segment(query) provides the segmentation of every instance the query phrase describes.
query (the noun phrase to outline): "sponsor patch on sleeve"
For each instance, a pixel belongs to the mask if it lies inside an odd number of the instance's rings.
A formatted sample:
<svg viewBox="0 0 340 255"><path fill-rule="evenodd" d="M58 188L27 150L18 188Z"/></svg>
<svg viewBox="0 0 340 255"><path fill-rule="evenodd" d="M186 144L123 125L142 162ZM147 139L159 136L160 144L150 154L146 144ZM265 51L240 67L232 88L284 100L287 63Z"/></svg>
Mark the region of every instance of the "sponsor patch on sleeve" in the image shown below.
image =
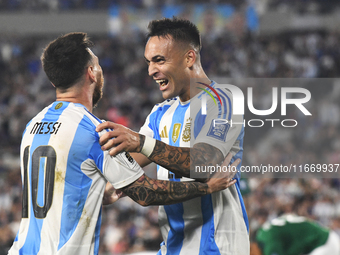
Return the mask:
<svg viewBox="0 0 340 255"><path fill-rule="evenodd" d="M207 135L208 136L212 137L221 141L225 141L226 137L230 127L230 124L228 123L216 123L213 121L212 121L208 132Z"/></svg>
<svg viewBox="0 0 340 255"><path fill-rule="evenodd" d="M134 163L134 160L128 152L125 152L125 155L128 160L130 163Z"/></svg>

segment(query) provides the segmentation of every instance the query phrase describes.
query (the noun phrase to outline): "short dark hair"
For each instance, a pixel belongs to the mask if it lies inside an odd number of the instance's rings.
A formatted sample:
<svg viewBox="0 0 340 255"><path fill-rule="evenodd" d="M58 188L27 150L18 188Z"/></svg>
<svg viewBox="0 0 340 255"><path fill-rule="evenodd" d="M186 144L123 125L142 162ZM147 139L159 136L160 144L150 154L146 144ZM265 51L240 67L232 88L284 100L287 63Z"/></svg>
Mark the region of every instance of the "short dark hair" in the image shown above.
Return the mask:
<svg viewBox="0 0 340 255"><path fill-rule="evenodd" d="M198 29L195 24L194 24L188 20L175 17L171 18L173 19L165 18L158 20L154 20L149 23L148 28L149 32L146 37L149 38L155 36L167 38L170 35L175 41L179 41L184 42L190 44L199 51L201 50L201 43L200 34Z"/></svg>
<svg viewBox="0 0 340 255"><path fill-rule="evenodd" d="M85 69L92 58L88 49L94 45L88 38L86 33L78 32L74 32L59 37L48 44L41 57L42 66L47 76L56 88L66 89L70 87L78 81L84 73Z"/></svg>

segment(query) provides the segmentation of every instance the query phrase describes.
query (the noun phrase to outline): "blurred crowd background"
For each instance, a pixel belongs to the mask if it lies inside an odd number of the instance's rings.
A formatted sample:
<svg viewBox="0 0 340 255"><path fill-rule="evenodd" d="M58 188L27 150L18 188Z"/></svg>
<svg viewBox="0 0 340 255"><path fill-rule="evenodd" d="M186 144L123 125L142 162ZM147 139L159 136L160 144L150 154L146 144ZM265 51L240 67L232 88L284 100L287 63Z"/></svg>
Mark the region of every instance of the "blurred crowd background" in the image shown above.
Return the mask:
<svg viewBox="0 0 340 255"><path fill-rule="evenodd" d="M176 5L183 4L183 1L177 0L163 0L165 1L157 0L2 0L0 3L0 11L14 11L21 10L38 12L41 11L52 11L85 10L83 9L92 10L96 10L109 8L113 5L132 5L139 8L153 7L158 8L167 5ZM238 7L242 5L247 4L250 2L256 2L267 10L294 11L301 13L328 13L338 7L338 0L249 0L190 0L186 0L186 4L198 4L202 3L219 4L229 4Z"/></svg>
<svg viewBox="0 0 340 255"><path fill-rule="evenodd" d="M271 11L321 15L330 15L339 9L340 5L336 0L292 0L234 1L220 0L210 1L208 6L199 6L200 0L188 1L189 6L180 6L180 1L136 0L123 1L115 0L74 0L70 1L58 0L8 0L0 2L0 14L22 11L29 12L67 12L87 10L107 10L113 13L122 6L132 7L140 12L148 12L155 8L158 13L168 14L169 9L196 22L202 32L202 48L201 56L203 67L209 77L217 81L226 77L239 78L321 78L306 88L312 92L312 98L307 107L312 114L311 118L303 116L298 108L291 108L288 117L299 120L298 128L246 128L243 165L258 165L262 163L274 165L305 164L340 164L340 82L335 78L340 77L340 31L323 29L289 30L278 33L262 34L259 30L261 15ZM0 255L6 254L15 237L21 217L21 185L19 151L21 136L27 122L44 107L54 101L55 94L40 65L40 56L44 47L56 35L18 35L10 32L0 36ZM158 86L147 74L147 66L144 60L145 30L131 18L132 14L127 11L118 15L112 14L114 20L112 30L106 35L90 35L95 45L93 51L99 58L104 74L105 82L104 97L94 112L100 118L120 123L138 131L154 104L163 101ZM336 231L340 236L340 178L273 178L269 176L248 177L245 173L242 183L242 190L250 221L251 237L259 226L258 218L267 214L272 218L282 213L292 212L314 219ZM161 240L157 219L157 207L142 208L126 197L114 204L103 208L100 255L122 254L146 250L157 251ZM271 90L266 86L256 86L254 90L254 104L259 109L268 109L271 104ZM121 29L115 29L116 20L128 25ZM224 9L225 20L216 14L217 9ZM190 12L192 6L199 7L200 13ZM242 84L241 88L246 95L247 84Z"/></svg>

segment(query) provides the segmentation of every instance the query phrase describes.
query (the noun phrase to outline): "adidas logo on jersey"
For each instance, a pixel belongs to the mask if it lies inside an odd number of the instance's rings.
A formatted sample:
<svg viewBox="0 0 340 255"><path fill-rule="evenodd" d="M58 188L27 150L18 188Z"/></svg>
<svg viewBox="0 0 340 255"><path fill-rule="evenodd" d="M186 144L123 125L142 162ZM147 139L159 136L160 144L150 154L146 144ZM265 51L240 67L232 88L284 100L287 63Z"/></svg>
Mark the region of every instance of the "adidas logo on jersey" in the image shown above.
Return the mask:
<svg viewBox="0 0 340 255"><path fill-rule="evenodd" d="M162 131L161 130L160 138L168 138L167 128L165 125Z"/></svg>

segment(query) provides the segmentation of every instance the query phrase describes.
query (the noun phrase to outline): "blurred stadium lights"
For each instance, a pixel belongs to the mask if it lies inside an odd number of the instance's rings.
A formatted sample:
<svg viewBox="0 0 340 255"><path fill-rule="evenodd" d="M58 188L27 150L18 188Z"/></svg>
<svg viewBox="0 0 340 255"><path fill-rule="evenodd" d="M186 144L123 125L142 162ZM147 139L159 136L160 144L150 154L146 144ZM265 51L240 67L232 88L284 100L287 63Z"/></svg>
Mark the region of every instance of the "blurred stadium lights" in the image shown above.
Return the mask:
<svg viewBox="0 0 340 255"><path fill-rule="evenodd" d="M38 13L18 11L14 12L0 12L0 33L5 33L21 35L41 35L66 33L73 31L83 31L93 35L103 35L107 34L116 35L125 29L145 31L149 20L156 18L171 17L174 15L188 18L198 25L203 34L205 33L203 22L214 22L217 29L223 30L234 18L236 14L241 14L245 19L245 26L252 31L257 31L261 34L275 34L287 31L302 30L313 30L318 29L333 30L337 30L337 24L340 23L340 16L338 11L324 15L312 13L301 16L299 13L294 12L268 11L264 12L250 4L241 8L237 8L229 4L182 4L180 5L168 5L158 8L137 8L132 5L117 5L105 10L78 10L54 12L38 12Z"/></svg>

